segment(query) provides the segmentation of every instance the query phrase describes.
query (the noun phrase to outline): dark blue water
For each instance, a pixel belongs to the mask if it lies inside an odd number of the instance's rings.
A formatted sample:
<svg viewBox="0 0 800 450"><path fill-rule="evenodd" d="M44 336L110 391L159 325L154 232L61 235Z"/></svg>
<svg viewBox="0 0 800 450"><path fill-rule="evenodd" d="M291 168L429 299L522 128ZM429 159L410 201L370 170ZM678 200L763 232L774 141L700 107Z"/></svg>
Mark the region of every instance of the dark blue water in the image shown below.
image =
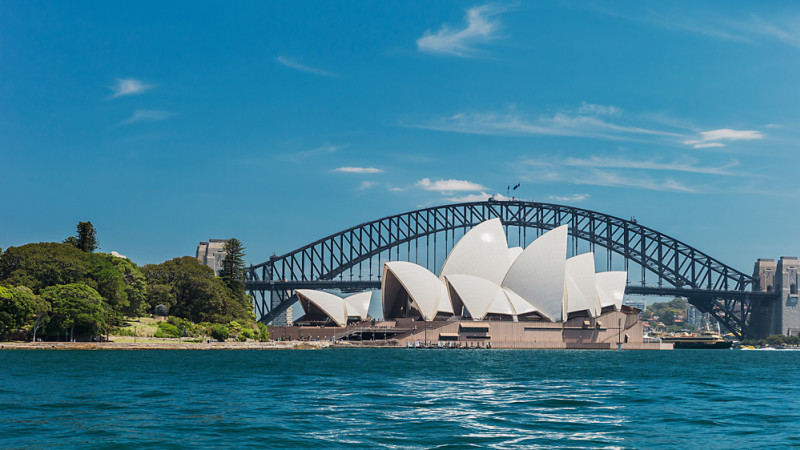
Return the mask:
<svg viewBox="0 0 800 450"><path fill-rule="evenodd" d="M598 447L607 448L712 448L800 446L800 351L685 350L681 351L616 351L331 349L296 351L0 351L0 447L124 448L211 447L374 448L529 448Z"/></svg>

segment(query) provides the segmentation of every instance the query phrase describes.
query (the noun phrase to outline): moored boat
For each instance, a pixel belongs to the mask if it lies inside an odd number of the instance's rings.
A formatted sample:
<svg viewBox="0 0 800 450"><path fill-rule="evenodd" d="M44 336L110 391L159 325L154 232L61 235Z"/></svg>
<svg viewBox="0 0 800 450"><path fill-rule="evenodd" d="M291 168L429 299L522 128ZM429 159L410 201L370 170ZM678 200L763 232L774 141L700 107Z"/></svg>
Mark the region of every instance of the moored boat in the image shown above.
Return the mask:
<svg viewBox="0 0 800 450"><path fill-rule="evenodd" d="M665 336L661 338L662 342L667 343L673 343L675 349L730 349L734 342L724 340L719 333L709 331L705 331L698 334L688 334L680 336Z"/></svg>

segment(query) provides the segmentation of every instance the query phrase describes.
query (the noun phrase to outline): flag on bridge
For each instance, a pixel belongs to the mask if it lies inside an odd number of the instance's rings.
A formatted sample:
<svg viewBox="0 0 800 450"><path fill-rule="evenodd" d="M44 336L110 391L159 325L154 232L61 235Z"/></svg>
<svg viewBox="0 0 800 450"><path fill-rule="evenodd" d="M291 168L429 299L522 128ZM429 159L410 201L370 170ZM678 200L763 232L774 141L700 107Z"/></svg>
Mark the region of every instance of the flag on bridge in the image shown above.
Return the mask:
<svg viewBox="0 0 800 450"><path fill-rule="evenodd" d="M520 183L517 183L513 188L513 190L515 190L520 187Z"/></svg>

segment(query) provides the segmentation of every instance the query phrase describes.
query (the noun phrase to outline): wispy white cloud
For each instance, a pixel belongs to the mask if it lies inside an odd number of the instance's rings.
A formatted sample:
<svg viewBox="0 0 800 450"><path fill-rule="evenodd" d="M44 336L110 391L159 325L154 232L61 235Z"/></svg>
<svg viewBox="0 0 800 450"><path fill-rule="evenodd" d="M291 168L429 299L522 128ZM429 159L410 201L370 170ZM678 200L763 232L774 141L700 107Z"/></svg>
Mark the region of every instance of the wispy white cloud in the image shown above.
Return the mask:
<svg viewBox="0 0 800 450"><path fill-rule="evenodd" d="M368 190L378 185L378 182L372 181L364 181L359 184L358 190L365 191L363 190Z"/></svg>
<svg viewBox="0 0 800 450"><path fill-rule="evenodd" d="M457 180L453 179L432 181L428 178L423 178L416 183L416 186L429 191L448 192L475 191L485 191L489 189L477 183L476 183L465 180Z"/></svg>
<svg viewBox="0 0 800 450"><path fill-rule="evenodd" d="M575 173L549 172L549 181L559 181L582 185L589 185L611 187L631 188L658 191L689 193L696 193L701 191L700 188L672 178L662 179L657 179L648 175L640 174L637 176L633 176L600 169L592 169L575 177ZM535 176L525 181L538 181Z"/></svg>
<svg viewBox="0 0 800 450"><path fill-rule="evenodd" d="M512 107L504 112L461 112L448 116L413 124L409 123L400 123L407 126L441 131L488 135L536 135L569 136L622 140L640 139L644 136L654 136L684 139L688 136L677 131L661 129L654 127L632 125L624 120L622 109L615 106L584 104L577 110L567 110L548 115L541 115L537 117L528 117Z"/></svg>
<svg viewBox="0 0 800 450"><path fill-rule="evenodd" d="M469 194L462 196L455 196L446 198L446 200L454 203L471 202L485 201L491 198L495 200L502 201L511 200L511 198L506 196L499 193L492 195L485 192L482 192L478 194Z"/></svg>
<svg viewBox="0 0 800 450"><path fill-rule="evenodd" d="M372 174L381 173L385 172L381 169L373 167L353 167L348 166L344 167L340 167L333 170L333 172L342 173L365 174Z"/></svg>
<svg viewBox="0 0 800 450"><path fill-rule="evenodd" d="M534 166L555 166L622 169L634 169L683 172L699 174L731 176L738 175L728 170L740 164L736 159L722 165L712 166L700 166L698 160L693 158L686 158L670 162L663 162L655 160L635 160L618 157L608 157L592 156L587 158L579 158L571 157L563 159L545 158L523 160L523 164Z"/></svg>
<svg viewBox="0 0 800 450"><path fill-rule="evenodd" d="M423 36L416 41L419 50L427 53L451 55L461 57L472 57L478 54L477 46L498 39L498 33L501 28L501 23L494 16L506 11L504 8L489 4L471 8L466 10L466 27L458 29L452 28L445 24L437 32L426 31Z"/></svg>
<svg viewBox="0 0 800 450"><path fill-rule="evenodd" d="M341 77L338 74L321 69L305 65L293 60L283 56L278 56L275 61L285 66L296 70L314 74L329 77Z"/></svg>
<svg viewBox="0 0 800 450"><path fill-rule="evenodd" d="M393 187L389 187L389 191L394 192L404 192L408 190L407 188L392 186Z"/></svg>
<svg viewBox="0 0 800 450"><path fill-rule="evenodd" d="M585 102L582 102L581 106L578 110L578 113L586 115L614 116L616 116L622 113L622 109L618 107L611 105L605 105L593 104Z"/></svg>
<svg viewBox="0 0 800 450"><path fill-rule="evenodd" d="M140 80L129 78L126 79L116 79L115 84L109 87L113 93L107 99L112 99L120 97L139 94L154 87Z"/></svg>
<svg viewBox="0 0 800 450"><path fill-rule="evenodd" d="M684 141L684 144L691 145L695 148L725 147L724 141L756 140L765 138L760 131L747 130L715 129L717 130L704 131L700 132L700 139L692 139Z"/></svg>
<svg viewBox="0 0 800 450"><path fill-rule="evenodd" d="M586 159L576 158L568 158L526 159L520 165L520 178L525 181L539 183L553 183L615 187L659 191L689 193L701 192L707 189L675 177L679 175L685 178L686 173L708 175L731 175L725 171L737 163L735 162L725 166L715 167L705 167L696 165L693 161L687 162L663 163L656 161L627 160L622 158L591 157ZM657 175L664 171L676 172L674 177L666 177Z"/></svg>
<svg viewBox="0 0 800 450"><path fill-rule="evenodd" d="M564 202L568 202L575 203L582 202L590 198L590 195L587 193L583 193L581 194L575 194L562 196L560 195L552 195L548 197L548 200L553 201Z"/></svg>
<svg viewBox="0 0 800 450"><path fill-rule="evenodd" d="M156 122L164 120L174 116L175 114L171 112L162 110L143 110L135 110L131 116L119 124L120 126L146 122Z"/></svg>
<svg viewBox="0 0 800 450"><path fill-rule="evenodd" d="M795 11L784 13L775 11L769 19L752 14L737 17L728 10L714 10L696 11L690 14L685 13L688 9L684 8L678 13L663 8L657 9L649 9L638 13L633 13L628 10L624 13L609 10L601 11L608 15L636 22L642 22L664 28L697 34L721 40L746 44L753 44L772 41L779 42L793 47L800 48L800 27L796 26L800 19Z"/></svg>
<svg viewBox="0 0 800 450"><path fill-rule="evenodd" d="M128 258L126 256L119 253L115 251L112 251L110 254L116 257L126 259Z"/></svg>
<svg viewBox="0 0 800 450"><path fill-rule="evenodd" d="M737 130L725 128L699 132L688 124L657 114L625 114L622 108L611 105L602 105L583 102L578 109L564 109L553 113L534 116L522 113L515 107L508 108L504 111L477 111L463 112L431 119L415 121L399 121L403 126L449 132L472 134L504 136L554 136L577 137L610 140L642 142L659 141L673 145L685 144L698 148L724 147L726 142L760 139L766 137L762 132L751 130Z"/></svg>
<svg viewBox="0 0 800 450"><path fill-rule="evenodd" d="M312 149L289 153L285 153L276 155L275 158L282 161L297 163L310 159L327 155L334 153L346 146L344 146L325 144L323 145Z"/></svg>

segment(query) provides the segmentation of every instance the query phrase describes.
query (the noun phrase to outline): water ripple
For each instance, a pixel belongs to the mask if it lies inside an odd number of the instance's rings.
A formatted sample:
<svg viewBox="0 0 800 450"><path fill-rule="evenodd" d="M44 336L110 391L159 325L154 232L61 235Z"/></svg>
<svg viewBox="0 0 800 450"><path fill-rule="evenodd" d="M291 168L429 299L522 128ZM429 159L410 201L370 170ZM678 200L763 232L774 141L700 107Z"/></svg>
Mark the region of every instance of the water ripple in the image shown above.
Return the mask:
<svg viewBox="0 0 800 450"><path fill-rule="evenodd" d="M709 448L752 447L781 448L800 445L800 390L795 383L800 352L675 351L671 352L521 351L433 351L366 349L362 350L202 352L160 351L120 352L0 351L0 447L158 448L267 446L277 448L671 448L703 446Z"/></svg>

